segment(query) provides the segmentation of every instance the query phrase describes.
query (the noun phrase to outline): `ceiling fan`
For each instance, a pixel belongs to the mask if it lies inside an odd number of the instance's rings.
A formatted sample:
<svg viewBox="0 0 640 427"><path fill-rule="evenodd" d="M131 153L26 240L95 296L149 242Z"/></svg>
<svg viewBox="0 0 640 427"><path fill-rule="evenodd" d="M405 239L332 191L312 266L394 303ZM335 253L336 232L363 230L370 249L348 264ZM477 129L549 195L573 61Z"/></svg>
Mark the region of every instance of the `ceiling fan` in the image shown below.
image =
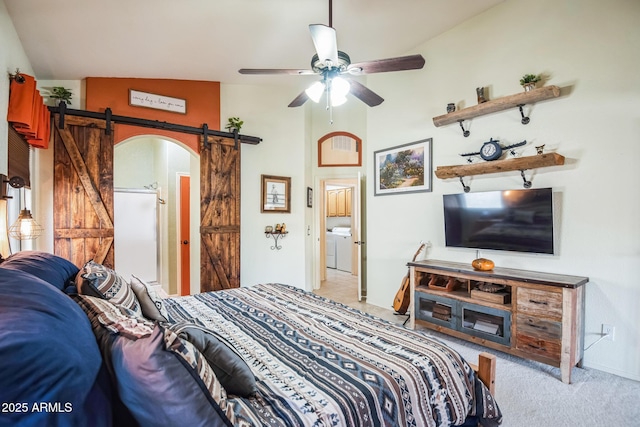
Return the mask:
<svg viewBox="0 0 640 427"><path fill-rule="evenodd" d="M382 103L384 99L361 83L348 77L377 73L421 69L425 63L425 59L420 54L399 57L352 63L348 54L337 49L337 41L336 32L332 25L332 0L329 0L329 25L317 24L308 25L316 51L311 60L311 69L255 69L241 68L238 73L250 75L319 75L321 79L299 94L288 106L293 107L302 106L309 98L318 103L324 93L326 93L327 108L340 105L346 102L346 94L350 93L372 108Z"/></svg>

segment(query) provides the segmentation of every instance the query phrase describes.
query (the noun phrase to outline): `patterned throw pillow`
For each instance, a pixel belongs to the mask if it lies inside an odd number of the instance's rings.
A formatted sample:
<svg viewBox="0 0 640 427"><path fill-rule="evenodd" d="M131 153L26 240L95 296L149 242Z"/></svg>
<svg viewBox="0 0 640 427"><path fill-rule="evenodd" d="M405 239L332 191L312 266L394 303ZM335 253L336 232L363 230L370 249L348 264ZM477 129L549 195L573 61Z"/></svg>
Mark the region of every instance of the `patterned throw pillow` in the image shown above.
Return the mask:
<svg viewBox="0 0 640 427"><path fill-rule="evenodd" d="M83 267L79 272L76 278L76 282L79 294L92 296L102 298L107 300L113 304L119 305L131 310L138 316L142 316L142 311L139 303L133 291L127 282L113 270L109 268L90 260Z"/></svg>
<svg viewBox="0 0 640 427"><path fill-rule="evenodd" d="M134 340L147 337L152 333L154 327L154 323L145 318L122 306L115 305L104 299L87 295L79 295L74 298L87 315L91 323L94 332L99 328L103 328L107 330L112 334L117 334Z"/></svg>
<svg viewBox="0 0 640 427"><path fill-rule="evenodd" d="M166 309L164 306L163 300L151 286L133 274L131 277L130 285L140 304L143 316L149 319L165 322L168 322L170 318Z"/></svg>
<svg viewBox="0 0 640 427"><path fill-rule="evenodd" d="M116 385L118 395L140 426L158 425L158 420L162 420L162 425L198 425L229 426L236 425L233 405L227 398L227 394L204 357L192 344L180 338L177 334L161 325L133 315L125 308L116 306L98 298L78 294L74 298L88 316L104 359L109 366L108 371Z"/></svg>

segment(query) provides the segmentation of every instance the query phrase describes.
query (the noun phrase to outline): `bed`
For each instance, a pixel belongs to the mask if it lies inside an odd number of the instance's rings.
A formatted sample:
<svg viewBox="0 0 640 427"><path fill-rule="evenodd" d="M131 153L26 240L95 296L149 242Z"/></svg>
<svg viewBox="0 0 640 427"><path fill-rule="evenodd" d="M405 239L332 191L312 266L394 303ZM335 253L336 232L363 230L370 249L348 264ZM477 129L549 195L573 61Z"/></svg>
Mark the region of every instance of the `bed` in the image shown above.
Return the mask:
<svg viewBox="0 0 640 427"><path fill-rule="evenodd" d="M182 297L160 298L149 285L134 276L127 280L105 267L91 262L79 269L63 258L40 252L20 252L0 264L0 357L3 373L0 377L0 402L14 402L0 413L0 425L76 425L341 426L399 426L500 425L502 416L488 386L460 355L439 341L419 331L410 330L292 286L281 284L266 284ZM495 366L495 360L485 358L483 363ZM487 381L491 387L491 369Z"/></svg>

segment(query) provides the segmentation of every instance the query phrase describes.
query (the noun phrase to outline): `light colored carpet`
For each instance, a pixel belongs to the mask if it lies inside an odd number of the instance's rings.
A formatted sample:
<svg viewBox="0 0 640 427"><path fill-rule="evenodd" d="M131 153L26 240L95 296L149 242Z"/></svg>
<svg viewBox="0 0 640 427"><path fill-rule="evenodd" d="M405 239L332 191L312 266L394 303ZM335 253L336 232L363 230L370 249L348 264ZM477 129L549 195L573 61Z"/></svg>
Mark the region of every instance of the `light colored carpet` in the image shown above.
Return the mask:
<svg viewBox="0 0 640 427"><path fill-rule="evenodd" d="M537 362L529 361L429 330L423 329L425 333L446 343L457 351L470 362L475 363L480 352L487 351L497 356L496 390L495 397L502 411L504 427L633 427L640 426L640 382L624 378L593 369L574 368L572 372L572 384L565 384L560 381L560 370ZM328 279L316 293L393 322L401 324L407 317L394 315L391 305L388 310L358 301L353 277L331 269Z"/></svg>

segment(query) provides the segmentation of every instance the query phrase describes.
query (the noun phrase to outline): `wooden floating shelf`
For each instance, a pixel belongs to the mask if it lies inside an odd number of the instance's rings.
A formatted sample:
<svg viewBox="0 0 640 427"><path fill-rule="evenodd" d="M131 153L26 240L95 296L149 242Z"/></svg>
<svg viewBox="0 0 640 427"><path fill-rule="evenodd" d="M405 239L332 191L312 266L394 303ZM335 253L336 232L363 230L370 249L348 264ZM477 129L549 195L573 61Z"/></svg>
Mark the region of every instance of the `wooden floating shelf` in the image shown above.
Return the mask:
<svg viewBox="0 0 640 427"><path fill-rule="evenodd" d="M563 165L565 161L565 157L556 153L546 153L546 154L501 160L490 161L482 163L478 163L452 166L437 166L435 173L436 177L443 179L504 172L518 170L522 171L536 168Z"/></svg>
<svg viewBox="0 0 640 427"><path fill-rule="evenodd" d="M439 116L433 118L434 125L438 127L497 112L527 104L532 104L536 102L560 96L560 87L551 85L535 89L530 91L490 100L480 104Z"/></svg>

